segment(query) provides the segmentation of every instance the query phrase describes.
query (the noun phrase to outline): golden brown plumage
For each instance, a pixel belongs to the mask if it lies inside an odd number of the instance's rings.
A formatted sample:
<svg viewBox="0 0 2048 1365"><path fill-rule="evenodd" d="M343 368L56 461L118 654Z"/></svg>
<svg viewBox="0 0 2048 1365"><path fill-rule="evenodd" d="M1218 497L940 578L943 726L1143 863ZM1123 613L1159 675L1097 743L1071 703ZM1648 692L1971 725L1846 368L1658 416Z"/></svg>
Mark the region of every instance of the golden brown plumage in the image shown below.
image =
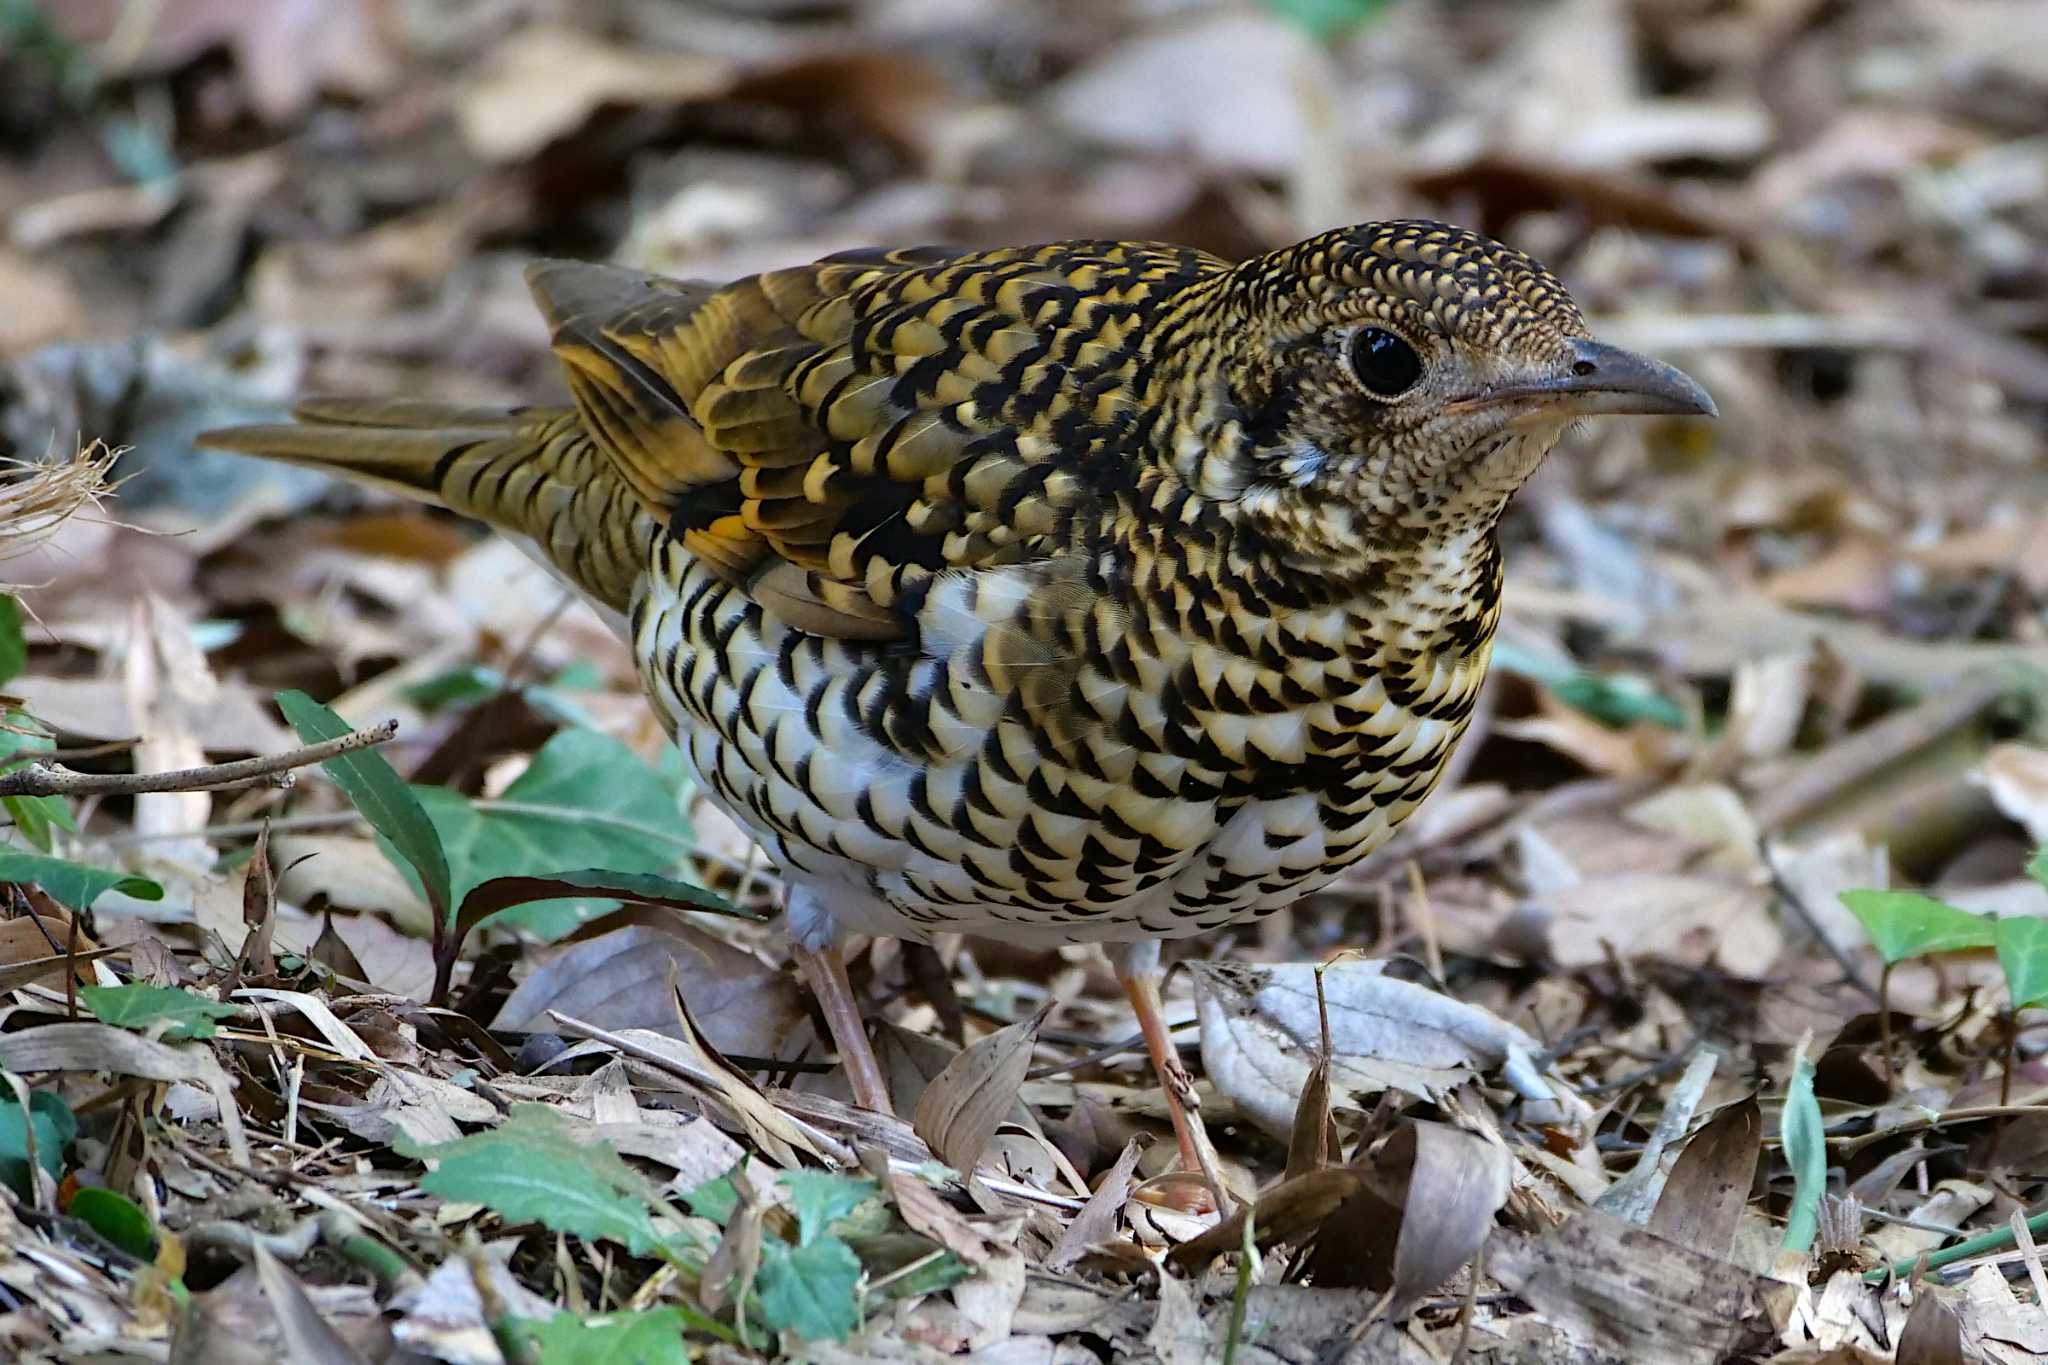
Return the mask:
<svg viewBox="0 0 2048 1365"><path fill-rule="evenodd" d="M437 500L521 537L624 623L648 689L707 791L761 839L792 886L792 932L815 951L844 928L901 935L956 928L1016 939L1142 941L1212 930L1286 905L1372 849L1426 795L1465 724L1497 620L1499 511L1573 418L1597 412L1712 413L1707 396L1676 370L1593 343L1564 288L1521 252L1440 224L1402 221L1336 231L1236 266L1182 247L1093 241L965 253L931 249L855 253L714 288L600 266L544 262L529 273L574 392L574 409L475 414L413 405L310 404L296 426L217 432L209 443L332 467Z"/></svg>

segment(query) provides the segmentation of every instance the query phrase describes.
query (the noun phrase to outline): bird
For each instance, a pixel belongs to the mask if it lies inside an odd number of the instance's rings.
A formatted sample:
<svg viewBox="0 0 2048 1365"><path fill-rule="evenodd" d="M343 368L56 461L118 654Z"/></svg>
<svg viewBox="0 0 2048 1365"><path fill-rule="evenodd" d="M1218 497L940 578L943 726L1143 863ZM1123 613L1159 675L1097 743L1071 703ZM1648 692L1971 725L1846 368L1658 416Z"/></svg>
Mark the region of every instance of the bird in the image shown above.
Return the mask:
<svg viewBox="0 0 2048 1365"><path fill-rule="evenodd" d="M1181 1162L1227 1208L1214 1148L1161 1013L1161 941L1215 935L1289 907L1380 846L1431 791L1470 718L1501 610L1503 509L1571 425L1594 415L1716 416L1706 390L1674 366L1597 341L1560 280L1523 251L1443 222L1401 219L1339 228L1237 263L1171 243L1081 240L1018 247L861 249L724 283L670 279L614 265L542 259L526 271L571 396L566 404L489 410L413 400L308 399L288 422L211 431L203 444L321 468L451 509L508 535L594 605L631 648L646 693L704 794L757 839L783 877L792 957L817 998L856 1104L887 1112L892 1101L844 968L846 938L964 932L1022 944L1105 944L1167 1095Z"/></svg>

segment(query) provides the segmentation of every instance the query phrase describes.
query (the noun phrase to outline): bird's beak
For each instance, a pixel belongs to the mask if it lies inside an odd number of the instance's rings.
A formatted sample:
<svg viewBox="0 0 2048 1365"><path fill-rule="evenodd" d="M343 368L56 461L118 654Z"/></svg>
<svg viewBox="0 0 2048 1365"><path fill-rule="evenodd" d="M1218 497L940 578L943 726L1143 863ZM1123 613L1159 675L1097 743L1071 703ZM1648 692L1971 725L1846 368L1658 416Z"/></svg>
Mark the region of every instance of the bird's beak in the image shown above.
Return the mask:
<svg viewBox="0 0 2048 1365"><path fill-rule="evenodd" d="M1484 402L1536 400L1545 408L1555 404L1568 410L1571 416L1618 415L1718 416L1718 408L1709 394L1689 376L1671 365L1590 339L1576 339L1572 342L1573 358L1565 375L1490 389L1478 398Z"/></svg>
<svg viewBox="0 0 2048 1365"><path fill-rule="evenodd" d="M1580 339L1573 342L1574 357L1570 374L1555 382L1552 391L1563 397L1575 413L1718 417L1718 408L1711 396L1692 377L1666 363L1590 339Z"/></svg>

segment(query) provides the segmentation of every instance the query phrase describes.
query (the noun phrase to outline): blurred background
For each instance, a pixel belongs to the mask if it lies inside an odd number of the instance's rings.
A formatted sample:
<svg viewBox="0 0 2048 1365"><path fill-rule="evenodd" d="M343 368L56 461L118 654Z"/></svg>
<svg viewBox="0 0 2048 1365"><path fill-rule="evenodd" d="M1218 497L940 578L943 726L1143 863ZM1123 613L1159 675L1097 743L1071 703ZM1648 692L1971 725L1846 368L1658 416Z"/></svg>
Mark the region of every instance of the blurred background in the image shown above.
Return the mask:
<svg viewBox="0 0 2048 1365"><path fill-rule="evenodd" d="M2043 448L2048 405L2048 6L2036 0L869 0L0 0L0 446L31 462L96 441L123 448L118 493L9 568L42 621L24 691L47 721L85 739L136 733L135 603L190 627L213 689L191 726L205 754L283 745L265 699L286 684L407 717L400 767L427 757L454 726L420 684L508 666L573 681L578 715L650 752L656 745L622 653L509 552L456 523L189 445L199 428L271 414L306 390L532 402L562 393L518 272L535 254L579 255L716 280L866 244L1017 242L1086 235L1175 240L1237 258L1341 222L1423 214L1477 227L1533 252L1563 276L1604 337L1683 364L1720 399L1720 423L1618 423L1577 434L1518 502L1508 530L1513 585L1499 678L1457 784L1396 852L1424 857L1448 925L1465 905L1494 936L1515 898L1613 871L1696 864L1703 841L1733 859L1760 944L1744 971L1779 962L1757 841L1778 836L1827 920L1831 888L1909 876L2048 911L2020 866L2048 822L2048 755L2028 744L2048 580ZM1544 847L1464 841L1546 793L1713 791L1666 820L1687 852L1556 829ZM1891 721L1875 751L1844 746Z"/></svg>

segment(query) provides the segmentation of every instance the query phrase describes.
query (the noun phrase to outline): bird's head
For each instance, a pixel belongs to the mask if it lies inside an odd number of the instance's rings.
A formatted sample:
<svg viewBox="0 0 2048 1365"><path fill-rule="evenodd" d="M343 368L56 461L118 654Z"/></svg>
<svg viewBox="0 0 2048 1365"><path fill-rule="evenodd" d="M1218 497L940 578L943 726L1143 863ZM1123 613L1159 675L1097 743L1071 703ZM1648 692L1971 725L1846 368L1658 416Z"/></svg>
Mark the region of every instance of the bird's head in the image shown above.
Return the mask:
<svg viewBox="0 0 2048 1365"><path fill-rule="evenodd" d="M1298 561L1342 561L1379 546L1488 526L1574 420L1601 414L1714 416L1716 406L1699 384L1669 365L1594 341L1575 303L1554 276L1526 254L1462 229L1422 220L1370 224L1331 232L1242 264L1221 279L1209 305L1226 324L1216 329L1198 440L1182 443L1181 472L1199 491L1228 499Z"/></svg>

